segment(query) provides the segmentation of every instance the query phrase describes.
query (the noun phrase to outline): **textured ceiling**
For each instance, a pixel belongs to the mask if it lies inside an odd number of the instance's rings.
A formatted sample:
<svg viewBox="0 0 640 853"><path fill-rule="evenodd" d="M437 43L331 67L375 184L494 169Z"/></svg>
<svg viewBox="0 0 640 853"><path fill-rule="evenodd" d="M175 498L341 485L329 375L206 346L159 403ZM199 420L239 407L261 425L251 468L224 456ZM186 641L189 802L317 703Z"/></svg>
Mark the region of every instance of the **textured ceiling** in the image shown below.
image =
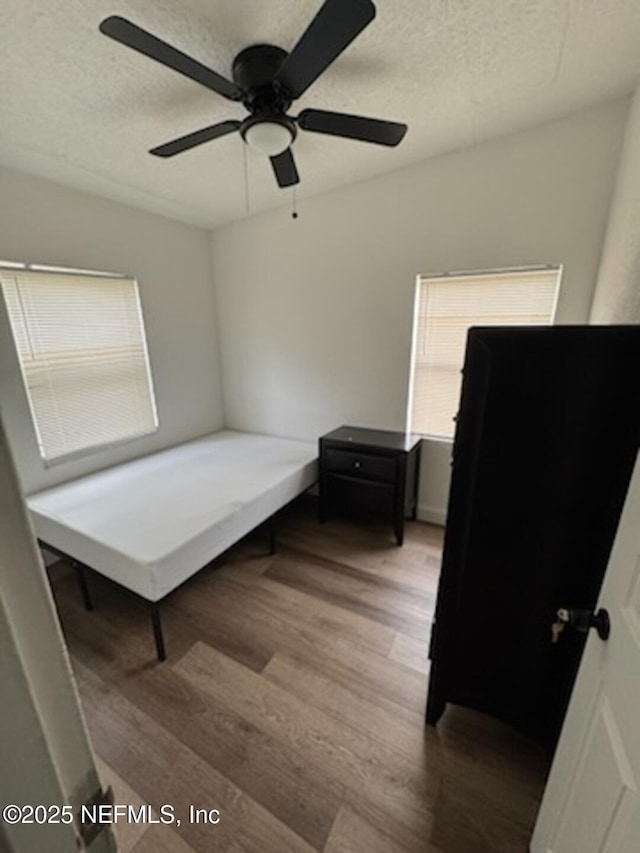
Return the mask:
<svg viewBox="0 0 640 853"><path fill-rule="evenodd" d="M164 161L148 155L148 148L227 118L243 118L244 108L98 33L101 19L118 13L228 77L233 56L250 43L269 42L290 50L321 4L318 0L24 0L0 0L0 163L191 223L211 228L265 209L292 203L292 191L277 188L268 160L247 149L236 133ZM306 107L356 113L408 123L410 132L396 149L301 132L293 146L302 182L297 189L298 200L326 190L537 123L632 91L640 75L640 2L636 0L376 0L377 17L290 110L294 115Z"/></svg>

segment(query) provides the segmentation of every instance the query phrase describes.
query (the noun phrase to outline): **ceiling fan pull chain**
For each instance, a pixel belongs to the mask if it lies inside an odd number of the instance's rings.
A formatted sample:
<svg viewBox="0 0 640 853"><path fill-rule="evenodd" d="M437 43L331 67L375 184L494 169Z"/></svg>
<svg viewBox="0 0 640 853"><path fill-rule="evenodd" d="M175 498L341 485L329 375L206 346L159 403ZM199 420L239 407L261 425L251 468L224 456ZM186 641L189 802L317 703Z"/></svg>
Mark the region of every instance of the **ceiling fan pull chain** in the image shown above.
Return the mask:
<svg viewBox="0 0 640 853"><path fill-rule="evenodd" d="M296 185L294 185L292 189L292 215L293 220L298 218L297 206L297 194Z"/></svg>

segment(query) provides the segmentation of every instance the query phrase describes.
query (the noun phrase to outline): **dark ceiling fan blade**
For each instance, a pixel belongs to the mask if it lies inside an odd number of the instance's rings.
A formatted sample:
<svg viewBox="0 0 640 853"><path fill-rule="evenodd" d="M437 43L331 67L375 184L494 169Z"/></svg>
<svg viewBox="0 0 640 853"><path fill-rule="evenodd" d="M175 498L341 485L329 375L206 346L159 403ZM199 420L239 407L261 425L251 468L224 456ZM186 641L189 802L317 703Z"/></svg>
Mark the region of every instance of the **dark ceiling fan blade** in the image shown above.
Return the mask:
<svg viewBox="0 0 640 853"><path fill-rule="evenodd" d="M371 0L325 0L317 14L281 66L276 77L292 98L298 98L375 17L375 8Z"/></svg>
<svg viewBox="0 0 640 853"><path fill-rule="evenodd" d="M360 116L313 109L306 109L301 112L297 119L298 124L303 130L349 138L389 146L396 146L403 138L407 130L407 125L403 124Z"/></svg>
<svg viewBox="0 0 640 853"><path fill-rule="evenodd" d="M283 188L295 185L299 183L299 177L291 149L287 149L279 155L270 158L279 187Z"/></svg>
<svg viewBox="0 0 640 853"><path fill-rule="evenodd" d="M234 83L129 21L119 16L109 16L99 26L100 31L111 38L165 65L223 96L231 100L242 100L243 91Z"/></svg>
<svg viewBox="0 0 640 853"><path fill-rule="evenodd" d="M167 158L175 155L209 141L228 134L238 129L242 122L235 120L228 120L202 129L173 140L169 142L151 149L149 153L159 157Z"/></svg>

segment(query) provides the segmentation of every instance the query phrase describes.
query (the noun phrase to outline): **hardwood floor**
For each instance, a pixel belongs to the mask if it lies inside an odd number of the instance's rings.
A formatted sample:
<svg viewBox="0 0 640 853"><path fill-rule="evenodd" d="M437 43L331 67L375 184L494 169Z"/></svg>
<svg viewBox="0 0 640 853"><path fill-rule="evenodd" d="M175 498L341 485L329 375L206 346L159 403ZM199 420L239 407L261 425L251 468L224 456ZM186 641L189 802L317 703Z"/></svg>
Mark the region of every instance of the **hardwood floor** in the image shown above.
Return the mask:
<svg viewBox="0 0 640 853"><path fill-rule="evenodd" d="M313 853L525 853L544 782L546 759L538 748L494 720L461 708L449 708L436 730L424 726L428 665L428 634L435 601L442 536L439 528L408 522L405 545L398 549L389 530L335 521L320 526L309 504L293 508L282 522L277 555L265 557L265 543L257 534L232 550L221 563L205 569L162 603L168 661L156 663L147 611L138 600L96 575L89 578L97 607L91 614L84 611L73 575L60 564L52 568L52 583L103 780L114 787L115 802L137 806L148 802L157 814L163 804L173 804L181 826L120 824L115 829L122 853ZM218 825L188 822L189 806L221 812Z"/></svg>

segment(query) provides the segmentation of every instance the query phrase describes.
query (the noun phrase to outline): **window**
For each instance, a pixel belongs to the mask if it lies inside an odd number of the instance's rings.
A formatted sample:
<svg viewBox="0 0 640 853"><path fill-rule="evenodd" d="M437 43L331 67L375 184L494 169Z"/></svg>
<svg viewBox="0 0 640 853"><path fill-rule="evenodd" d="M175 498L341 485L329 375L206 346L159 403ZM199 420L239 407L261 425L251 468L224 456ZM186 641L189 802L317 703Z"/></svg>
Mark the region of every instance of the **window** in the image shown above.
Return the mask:
<svg viewBox="0 0 640 853"><path fill-rule="evenodd" d="M153 432L158 424L137 285L134 279L87 272L12 264L0 268L0 279L41 454L44 460L50 462Z"/></svg>
<svg viewBox="0 0 640 853"><path fill-rule="evenodd" d="M487 272L450 274L436 277L422 276L418 278L415 309L413 351L409 401L409 427L411 431L443 438L453 438L455 417L460 395L467 332L471 326L547 325L553 322L561 271L560 266Z"/></svg>

